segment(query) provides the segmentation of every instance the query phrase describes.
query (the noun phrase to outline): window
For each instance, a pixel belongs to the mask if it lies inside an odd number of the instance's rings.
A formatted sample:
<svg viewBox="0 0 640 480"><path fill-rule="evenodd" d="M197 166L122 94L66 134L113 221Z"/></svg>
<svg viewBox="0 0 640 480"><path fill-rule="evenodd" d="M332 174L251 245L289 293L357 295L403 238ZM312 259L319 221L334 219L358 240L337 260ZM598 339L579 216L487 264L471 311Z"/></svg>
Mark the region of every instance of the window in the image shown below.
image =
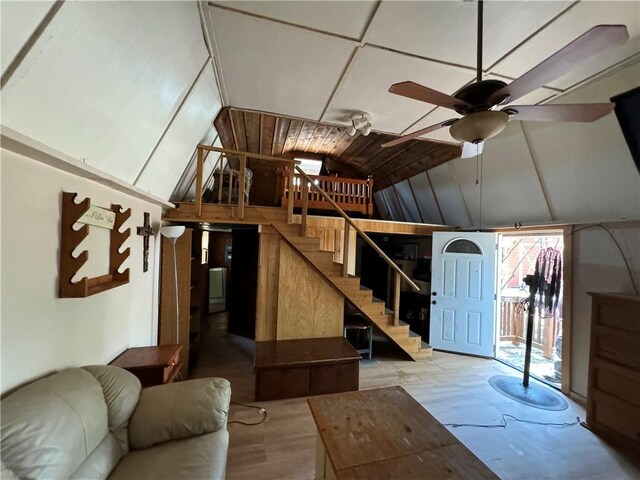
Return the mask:
<svg viewBox="0 0 640 480"><path fill-rule="evenodd" d="M444 253L456 253L477 254L482 255L482 252L479 246L475 243L469 240L463 239L454 240L445 247Z"/></svg>
<svg viewBox="0 0 640 480"><path fill-rule="evenodd" d="M322 161L318 160L299 158L294 159L301 162L299 166L303 171L309 175L319 175L322 165Z"/></svg>

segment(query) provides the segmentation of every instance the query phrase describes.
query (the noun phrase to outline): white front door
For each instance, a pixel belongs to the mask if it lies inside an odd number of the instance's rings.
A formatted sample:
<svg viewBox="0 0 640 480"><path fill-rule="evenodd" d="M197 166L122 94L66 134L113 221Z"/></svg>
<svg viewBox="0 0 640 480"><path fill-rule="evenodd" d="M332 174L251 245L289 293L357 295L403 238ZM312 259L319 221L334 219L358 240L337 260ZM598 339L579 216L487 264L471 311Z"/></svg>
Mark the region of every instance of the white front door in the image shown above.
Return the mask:
<svg viewBox="0 0 640 480"><path fill-rule="evenodd" d="M430 345L435 349L488 357L494 357L495 335L495 326L496 284L497 234L484 233L433 232L430 326Z"/></svg>

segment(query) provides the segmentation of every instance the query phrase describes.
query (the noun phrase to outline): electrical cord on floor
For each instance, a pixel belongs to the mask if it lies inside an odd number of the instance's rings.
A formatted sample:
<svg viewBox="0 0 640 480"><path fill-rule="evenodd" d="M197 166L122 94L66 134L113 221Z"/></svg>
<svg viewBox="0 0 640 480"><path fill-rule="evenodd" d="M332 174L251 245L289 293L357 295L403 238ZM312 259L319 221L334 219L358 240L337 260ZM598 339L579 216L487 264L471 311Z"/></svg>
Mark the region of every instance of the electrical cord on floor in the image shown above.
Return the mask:
<svg viewBox="0 0 640 480"><path fill-rule="evenodd" d="M562 423L540 422L531 420L520 419L512 415L503 413L501 416L504 423L498 424L482 424L460 423L445 423L444 426L448 426L453 428L464 427L494 428L507 428L507 418L510 418L518 422L535 425L539 425L560 428L570 427L580 423L580 417L576 417L576 421L572 422Z"/></svg>
<svg viewBox="0 0 640 480"><path fill-rule="evenodd" d="M267 418L268 414L267 410L261 407L244 403L232 401L230 403L234 405L238 405L250 408L256 409L258 414L262 416L261 420L257 422L251 423L236 420L228 422L228 424L232 424L236 423L247 426L254 426L259 425L265 422Z"/></svg>

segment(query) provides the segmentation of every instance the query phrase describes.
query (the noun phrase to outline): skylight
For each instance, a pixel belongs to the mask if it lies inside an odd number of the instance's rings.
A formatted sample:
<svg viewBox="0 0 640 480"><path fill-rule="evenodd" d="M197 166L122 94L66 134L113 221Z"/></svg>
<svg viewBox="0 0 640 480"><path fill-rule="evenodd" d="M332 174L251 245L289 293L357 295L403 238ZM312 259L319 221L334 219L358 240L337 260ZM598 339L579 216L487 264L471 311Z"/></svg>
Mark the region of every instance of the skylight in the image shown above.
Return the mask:
<svg viewBox="0 0 640 480"><path fill-rule="evenodd" d="M316 160L301 158L296 158L294 159L301 162L299 166L303 171L309 175L319 175L322 165L322 160Z"/></svg>

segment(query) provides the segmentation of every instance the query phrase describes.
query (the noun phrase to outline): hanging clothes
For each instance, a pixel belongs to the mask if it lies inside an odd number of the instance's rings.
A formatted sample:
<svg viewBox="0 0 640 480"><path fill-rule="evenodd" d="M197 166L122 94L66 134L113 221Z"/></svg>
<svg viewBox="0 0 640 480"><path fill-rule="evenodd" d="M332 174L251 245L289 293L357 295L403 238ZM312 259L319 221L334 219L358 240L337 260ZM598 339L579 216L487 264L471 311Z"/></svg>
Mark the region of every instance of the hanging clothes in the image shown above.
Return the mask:
<svg viewBox="0 0 640 480"><path fill-rule="evenodd" d="M534 275L537 280L539 300L539 304L543 304L548 312L553 312L557 306L561 290L562 264L562 253L554 248L545 248L540 251L536 260L535 271Z"/></svg>

